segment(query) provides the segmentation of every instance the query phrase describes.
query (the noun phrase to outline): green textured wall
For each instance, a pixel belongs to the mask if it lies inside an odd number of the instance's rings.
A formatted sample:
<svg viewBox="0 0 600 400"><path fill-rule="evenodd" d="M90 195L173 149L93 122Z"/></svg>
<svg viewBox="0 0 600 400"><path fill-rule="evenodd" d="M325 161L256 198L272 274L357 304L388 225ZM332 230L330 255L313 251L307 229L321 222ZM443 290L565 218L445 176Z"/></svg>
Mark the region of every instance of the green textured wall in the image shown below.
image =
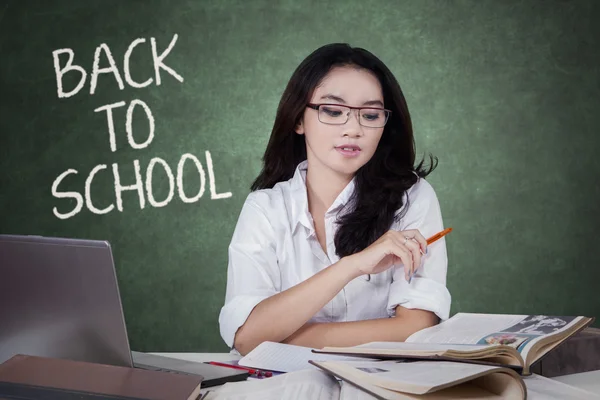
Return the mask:
<svg viewBox="0 0 600 400"><path fill-rule="evenodd" d="M413 118L419 155L431 152L441 160L429 179L439 196L446 225L456 229L447 239L449 256L448 285L453 296L452 312L536 313L600 315L600 301L597 295L600 266L596 229L600 220L599 148L600 98L600 1L507 1L160 1L1 1L0 6L0 232L103 239L112 243L132 348L144 351L225 351L216 320L224 298L228 244L239 210L259 169L281 93L293 71L305 56L324 43L340 41L367 48L381 58L395 73L405 93ZM144 188L145 206L141 209L137 192L124 192L121 212L116 207L112 164L116 163L123 185L134 184L134 160L138 160L143 182L151 159L163 159L177 180L177 166L183 154L193 154L202 164L206 177L204 194L196 202L183 203L175 186L174 197L163 207L153 207ZM86 69L87 81L78 93L65 99L58 96L52 51L68 48L74 51L74 63ZM125 109L134 100L144 101L151 111L155 125L154 138L145 149L128 146ZM136 38L146 39L131 53L131 77L140 83L154 76L150 38L162 54L176 34L178 39L164 62L184 79L182 83L162 69L161 83L133 89L124 79L123 55ZM96 215L85 206L69 219L59 219L52 210L69 213L76 202L52 196L52 184L64 171L77 170L60 182L60 190L84 193L85 182L92 168L106 164L92 182L90 198L98 209L114 205L109 213ZM95 49L104 42L110 50L125 85L121 90L112 74L100 74L93 96L89 91ZM148 138L148 121L140 107L134 109L132 123L133 139L139 144ZM111 151L105 112L94 112L98 107L125 101L126 106L114 109L116 151ZM170 186L161 164L156 164L152 184L155 201L165 200ZM188 198L199 192L200 182L192 163L187 162L180 178ZM232 193L228 198L212 199L206 152L212 157L215 193ZM76 72L65 75L64 91L73 89L78 81ZM105 53L100 53L100 67L109 66Z"/></svg>

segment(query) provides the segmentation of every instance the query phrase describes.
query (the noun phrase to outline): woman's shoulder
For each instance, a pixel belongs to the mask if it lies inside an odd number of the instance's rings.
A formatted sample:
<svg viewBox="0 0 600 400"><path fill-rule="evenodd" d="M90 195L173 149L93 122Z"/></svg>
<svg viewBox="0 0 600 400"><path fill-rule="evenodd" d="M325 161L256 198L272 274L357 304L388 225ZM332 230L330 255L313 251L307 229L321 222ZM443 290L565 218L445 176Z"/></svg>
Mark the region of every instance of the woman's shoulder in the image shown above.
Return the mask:
<svg viewBox="0 0 600 400"><path fill-rule="evenodd" d="M396 211L392 229L401 231L416 226L423 228L424 224L426 225L433 224L437 226L441 218L441 212L439 202L435 191L432 185L424 178L420 177L410 188L405 191L403 202L399 209Z"/></svg>
<svg viewBox="0 0 600 400"><path fill-rule="evenodd" d="M248 204L258 209L266 215L276 213L282 209L286 208L286 204L288 204L292 196L291 192L292 190L290 181L284 181L276 184L271 188L260 189L250 192L245 199L245 204Z"/></svg>
<svg viewBox="0 0 600 400"><path fill-rule="evenodd" d="M409 188L405 192L402 206L397 210L396 215L417 214L425 210L431 209L431 206L438 207L438 200L436 192L431 183L424 178L419 177L415 183Z"/></svg>
<svg viewBox="0 0 600 400"><path fill-rule="evenodd" d="M243 205L239 220L251 225L255 229L262 224L266 224L276 237L281 237L283 232L289 230L295 220L295 213L298 209L298 205L293 203L295 202L289 182L286 181L275 184L273 188L260 189L252 191L248 194Z"/></svg>
<svg viewBox="0 0 600 400"><path fill-rule="evenodd" d="M437 199L436 191L435 190L431 183L422 177L418 177L416 182L408 189L406 193L410 200L413 201L418 199L424 201L426 200Z"/></svg>
<svg viewBox="0 0 600 400"><path fill-rule="evenodd" d="M297 165L291 177L285 180L277 182L273 187L269 188L254 190L248 194L246 201L266 210L276 210L282 207L286 208L290 208L293 203L299 203L303 201L306 196L306 187L304 181L305 172L307 168L307 161L305 160Z"/></svg>

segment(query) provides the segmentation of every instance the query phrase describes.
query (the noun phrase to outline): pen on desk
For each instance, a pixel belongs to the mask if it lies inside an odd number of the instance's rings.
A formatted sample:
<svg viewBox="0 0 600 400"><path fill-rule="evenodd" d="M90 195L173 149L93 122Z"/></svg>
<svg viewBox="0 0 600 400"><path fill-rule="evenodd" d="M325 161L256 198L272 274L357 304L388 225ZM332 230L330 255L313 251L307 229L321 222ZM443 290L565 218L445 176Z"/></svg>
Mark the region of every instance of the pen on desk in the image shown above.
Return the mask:
<svg viewBox="0 0 600 400"><path fill-rule="evenodd" d="M211 361L207 364L224 367L248 371L251 375L259 376L270 377L272 376L272 372L268 371L263 371L258 369L248 368L242 366L223 363Z"/></svg>
<svg viewBox="0 0 600 400"><path fill-rule="evenodd" d="M429 238L427 240L427 244L429 245L433 243L449 233L454 229L450 227L449 227L435 234ZM416 268L409 276L408 284L409 283L410 284L414 275L416 271ZM422 252L421 250L421 254L423 254Z"/></svg>
<svg viewBox="0 0 600 400"><path fill-rule="evenodd" d="M198 400L202 400L206 398L207 398L207 396L213 391L209 390L205 392Z"/></svg>

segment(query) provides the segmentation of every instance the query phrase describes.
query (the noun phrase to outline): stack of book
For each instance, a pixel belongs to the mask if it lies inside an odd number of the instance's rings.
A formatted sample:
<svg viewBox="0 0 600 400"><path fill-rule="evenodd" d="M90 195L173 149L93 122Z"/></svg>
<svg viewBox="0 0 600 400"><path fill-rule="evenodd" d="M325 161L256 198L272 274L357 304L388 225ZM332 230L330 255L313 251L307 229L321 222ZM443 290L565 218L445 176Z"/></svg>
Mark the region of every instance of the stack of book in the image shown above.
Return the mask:
<svg viewBox="0 0 600 400"><path fill-rule="evenodd" d="M334 379L325 397L318 397L326 400L350 398L373 399L437 399L494 398L527 399L526 377L531 376L532 367L566 340L592 323L594 318L538 315L512 315L459 313L440 324L417 332L402 342L375 342L353 347L327 347L319 349L300 349L294 346L265 342L241 359L238 364L268 370L291 372L311 367L313 375L303 372L307 380L310 375L314 385L314 368ZM223 389L212 394L208 399L227 399L241 387L228 383ZM591 398L588 393L574 393L579 391L573 387L572 398ZM342 381L347 390L335 393L336 380ZM293 380L299 378L290 376L285 387L291 390ZM350 387L363 393L364 397L357 396L356 392L349 394ZM299 380L305 385L311 382Z"/></svg>

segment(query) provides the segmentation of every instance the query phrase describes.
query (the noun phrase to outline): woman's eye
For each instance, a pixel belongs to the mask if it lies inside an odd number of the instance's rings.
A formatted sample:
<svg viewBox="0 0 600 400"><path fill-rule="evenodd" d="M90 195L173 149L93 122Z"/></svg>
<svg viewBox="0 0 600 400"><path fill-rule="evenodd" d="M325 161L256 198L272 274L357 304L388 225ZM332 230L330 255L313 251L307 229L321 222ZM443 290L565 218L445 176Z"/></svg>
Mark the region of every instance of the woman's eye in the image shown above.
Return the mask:
<svg viewBox="0 0 600 400"><path fill-rule="evenodd" d="M323 108L322 111L326 113L326 114L330 116L335 117L342 115L342 111L337 109L325 108Z"/></svg>
<svg viewBox="0 0 600 400"><path fill-rule="evenodd" d="M363 114L363 118L367 119L365 120L373 121L377 120L380 116L379 114Z"/></svg>

